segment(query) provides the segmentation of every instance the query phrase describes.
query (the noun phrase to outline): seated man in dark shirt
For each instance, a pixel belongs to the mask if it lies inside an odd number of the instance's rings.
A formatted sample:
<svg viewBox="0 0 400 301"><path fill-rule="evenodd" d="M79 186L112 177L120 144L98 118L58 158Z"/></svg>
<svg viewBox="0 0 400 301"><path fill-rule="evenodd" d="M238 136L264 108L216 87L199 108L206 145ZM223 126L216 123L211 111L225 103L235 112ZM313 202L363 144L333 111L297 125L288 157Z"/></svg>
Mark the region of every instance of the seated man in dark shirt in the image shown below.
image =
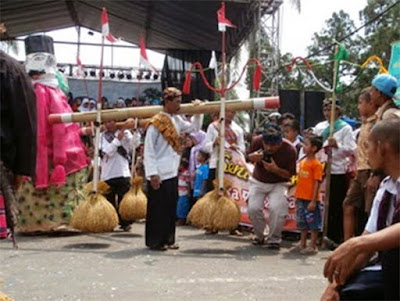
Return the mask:
<svg viewBox="0 0 400 301"><path fill-rule="evenodd" d="M267 240L267 247L273 249L279 249L281 241L281 233L284 225L288 207L288 202L286 198L286 194L289 180L296 172L296 151L290 142L282 138L281 130L279 126L274 124L267 124L262 135L254 138L248 152L248 160L256 165L250 182L250 191L248 209L248 213L256 234L256 238L253 244L261 245L264 244L265 236L264 232L266 225L266 221L263 210L266 197L268 196L269 204L269 234Z"/></svg>

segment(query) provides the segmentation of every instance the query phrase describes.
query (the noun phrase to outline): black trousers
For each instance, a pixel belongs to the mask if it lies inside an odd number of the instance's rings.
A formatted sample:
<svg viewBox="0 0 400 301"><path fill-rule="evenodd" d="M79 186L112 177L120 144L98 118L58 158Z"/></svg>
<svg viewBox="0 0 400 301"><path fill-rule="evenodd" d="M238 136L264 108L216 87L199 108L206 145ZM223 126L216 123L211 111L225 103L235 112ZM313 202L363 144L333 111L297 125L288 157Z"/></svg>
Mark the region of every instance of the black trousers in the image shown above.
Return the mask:
<svg viewBox="0 0 400 301"><path fill-rule="evenodd" d="M176 211L178 196L178 177L174 177L174 178L162 181L160 188L156 190L153 189L149 181L148 182L148 194L147 211L145 235L145 244L149 247L159 247L165 245L171 245L175 243L175 231Z"/></svg>
<svg viewBox="0 0 400 301"><path fill-rule="evenodd" d="M118 206L126 192L128 192L131 186L130 179L131 178L118 177L120 178L115 178L105 181L110 187L111 189L109 193L105 196L110 203L114 206L118 214L120 226L122 227L128 226L132 223L130 222L122 219L119 213ZM118 201L116 201L116 200L116 195L118 199Z"/></svg>
<svg viewBox="0 0 400 301"><path fill-rule="evenodd" d="M209 169L209 176L207 182L207 192L212 191L214 188L213 182L216 177L216 168L212 168L214 169Z"/></svg>
<svg viewBox="0 0 400 301"><path fill-rule="evenodd" d="M345 174L341 175L331 175L329 206L328 219L328 229L327 236L332 240L337 243L341 243L343 240L343 202L346 195L347 189L346 175Z"/></svg>
<svg viewBox="0 0 400 301"><path fill-rule="evenodd" d="M340 296L340 300L385 300L385 296L383 279L383 274L381 270L375 271L366 271L364 270L359 272L349 279L345 285L341 288L339 292Z"/></svg>

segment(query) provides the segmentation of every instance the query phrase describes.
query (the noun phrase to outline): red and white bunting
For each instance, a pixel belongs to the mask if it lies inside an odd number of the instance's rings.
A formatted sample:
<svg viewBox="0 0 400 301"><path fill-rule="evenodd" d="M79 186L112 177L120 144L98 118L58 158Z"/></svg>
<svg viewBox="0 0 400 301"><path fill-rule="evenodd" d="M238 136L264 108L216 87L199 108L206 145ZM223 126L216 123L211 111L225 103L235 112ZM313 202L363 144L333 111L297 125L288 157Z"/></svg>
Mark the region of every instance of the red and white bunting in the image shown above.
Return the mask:
<svg viewBox="0 0 400 301"><path fill-rule="evenodd" d="M103 8L101 19L102 29L102 34L108 41L113 43L115 42L119 42L120 40L113 36L110 32L108 18L107 12L106 8Z"/></svg>
<svg viewBox="0 0 400 301"><path fill-rule="evenodd" d="M156 68L149 62L146 49L145 42L142 36L141 35L139 39L140 47L140 58L139 67L143 67L152 70L158 74L158 72Z"/></svg>
<svg viewBox="0 0 400 301"><path fill-rule="evenodd" d="M224 32L226 31L226 27L236 28L236 26L235 25L231 23L231 21L226 18L225 15L225 2L221 2L221 8L217 11L218 25L218 29L219 31Z"/></svg>
<svg viewBox="0 0 400 301"><path fill-rule="evenodd" d="M84 70L83 66L79 57L77 57L77 67L78 65L77 75L81 77L84 77Z"/></svg>

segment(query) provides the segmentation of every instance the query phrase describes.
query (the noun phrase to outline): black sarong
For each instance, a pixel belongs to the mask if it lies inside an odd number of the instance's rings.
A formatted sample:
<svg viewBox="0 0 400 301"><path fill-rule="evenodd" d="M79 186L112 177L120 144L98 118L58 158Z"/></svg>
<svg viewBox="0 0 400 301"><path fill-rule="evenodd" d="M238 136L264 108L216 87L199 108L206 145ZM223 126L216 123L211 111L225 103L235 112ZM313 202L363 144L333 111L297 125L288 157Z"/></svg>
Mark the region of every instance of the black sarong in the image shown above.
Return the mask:
<svg viewBox="0 0 400 301"><path fill-rule="evenodd" d="M166 180L163 180L158 190L153 189L149 181L148 182L148 191L147 214L146 221L145 242L147 247L155 248L167 245L171 245L175 243L175 231L176 211L178 196L178 177Z"/></svg>

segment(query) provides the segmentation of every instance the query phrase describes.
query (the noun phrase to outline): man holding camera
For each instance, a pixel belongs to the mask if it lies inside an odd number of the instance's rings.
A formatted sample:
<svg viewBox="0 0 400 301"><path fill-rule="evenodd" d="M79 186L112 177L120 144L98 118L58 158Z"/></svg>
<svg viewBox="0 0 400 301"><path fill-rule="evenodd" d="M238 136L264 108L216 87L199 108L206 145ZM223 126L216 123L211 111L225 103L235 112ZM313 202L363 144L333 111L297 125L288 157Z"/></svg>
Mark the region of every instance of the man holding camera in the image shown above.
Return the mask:
<svg viewBox="0 0 400 301"><path fill-rule="evenodd" d="M268 123L262 135L254 138L248 152L247 158L250 162L255 163L255 168L252 176L250 180L250 192L248 204L248 214L253 225L256 237L252 244L259 245L263 245L266 238L264 232L266 225L266 221L263 210L266 197L268 197L269 205L269 234L267 240L267 248L279 250L281 241L281 233L284 225L288 207L288 202L286 196L289 180L296 172L296 151L290 142L282 138L282 133L280 127L274 124Z"/></svg>

